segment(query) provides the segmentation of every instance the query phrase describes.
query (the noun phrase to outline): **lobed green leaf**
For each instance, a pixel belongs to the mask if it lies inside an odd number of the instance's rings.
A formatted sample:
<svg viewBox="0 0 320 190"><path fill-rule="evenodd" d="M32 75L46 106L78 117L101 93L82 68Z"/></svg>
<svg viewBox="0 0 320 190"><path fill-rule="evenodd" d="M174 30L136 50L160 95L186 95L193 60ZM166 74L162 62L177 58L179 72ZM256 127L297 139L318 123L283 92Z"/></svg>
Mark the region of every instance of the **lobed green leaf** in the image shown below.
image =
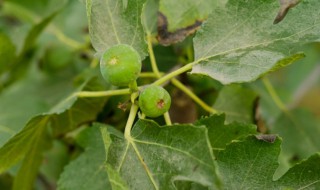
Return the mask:
<svg viewBox="0 0 320 190"><path fill-rule="evenodd" d="M320 2L316 0L307 0L303 1L297 6L292 9L281 23L274 25L273 20L278 11L279 5L277 1L271 0L230 0L223 6L217 6L194 39L195 59L199 64L193 67L192 73L202 74L207 75L225 84L240 82L247 82L252 81L271 70L278 69L283 65L287 65L304 56L297 49L305 43L318 41L320 26L319 22L320 14L317 7L320 7Z"/></svg>
<svg viewBox="0 0 320 190"><path fill-rule="evenodd" d="M214 187L220 182L215 172L215 166L214 159L207 135L207 131L204 126L180 125L160 127L154 122L146 120L139 120L135 125L132 134L132 141L128 141L114 134L110 134L113 143L110 146L108 157L108 163L112 165L116 171L118 171L127 184L130 189L175 189L175 183L181 181L191 181L206 186Z"/></svg>
<svg viewBox="0 0 320 190"><path fill-rule="evenodd" d="M307 160L305 160L291 168L283 177L275 181L273 179L274 173L278 166L278 156L280 152L280 148L281 140L278 138L272 143L257 139L255 136L250 136L243 141L234 142L227 146L225 150L220 152L217 156L217 160L220 174L221 174L224 181L224 188L227 189L298 189L320 188L320 177L319 173L320 169L316 163L320 161L320 155L316 154Z"/></svg>

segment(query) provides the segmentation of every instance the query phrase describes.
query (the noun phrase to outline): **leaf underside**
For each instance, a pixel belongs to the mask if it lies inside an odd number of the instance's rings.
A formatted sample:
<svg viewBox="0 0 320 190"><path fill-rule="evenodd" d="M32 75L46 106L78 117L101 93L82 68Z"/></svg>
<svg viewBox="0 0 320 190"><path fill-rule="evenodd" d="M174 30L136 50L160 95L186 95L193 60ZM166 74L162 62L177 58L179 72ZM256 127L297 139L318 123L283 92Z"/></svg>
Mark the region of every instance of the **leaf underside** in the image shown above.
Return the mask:
<svg viewBox="0 0 320 190"><path fill-rule="evenodd" d="M303 57L302 53L296 50L303 44L319 40L318 32L320 28L319 20L320 16L318 9L320 2L316 0L307 0L303 1L297 6L291 10L283 21L275 26L272 22L279 6L278 2L273 0L239 0L230 0L225 5L219 6L215 9L204 24L200 31L198 31L194 39L195 61L201 63L193 67L192 73L208 75L224 84L246 82L252 81L271 70L277 69Z"/></svg>

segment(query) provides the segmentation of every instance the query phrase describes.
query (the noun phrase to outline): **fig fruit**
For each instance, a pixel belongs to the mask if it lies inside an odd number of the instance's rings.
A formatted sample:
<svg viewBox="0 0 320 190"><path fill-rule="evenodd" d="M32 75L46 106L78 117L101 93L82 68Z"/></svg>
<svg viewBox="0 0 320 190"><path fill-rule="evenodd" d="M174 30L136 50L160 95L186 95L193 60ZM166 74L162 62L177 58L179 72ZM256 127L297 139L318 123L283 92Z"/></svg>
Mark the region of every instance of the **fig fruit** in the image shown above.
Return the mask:
<svg viewBox="0 0 320 190"><path fill-rule="evenodd" d="M100 60L100 70L103 77L106 81L113 85L118 86L128 86L129 84L137 79L141 71L141 60L140 56L136 50L132 47L128 45L124 44L120 44L112 47L105 51L102 56Z"/></svg>
<svg viewBox="0 0 320 190"><path fill-rule="evenodd" d="M152 85L147 87L140 93L139 98L139 105L140 109L146 116L154 118L162 115L169 110L171 103L171 98L168 92L162 87L154 85Z"/></svg>

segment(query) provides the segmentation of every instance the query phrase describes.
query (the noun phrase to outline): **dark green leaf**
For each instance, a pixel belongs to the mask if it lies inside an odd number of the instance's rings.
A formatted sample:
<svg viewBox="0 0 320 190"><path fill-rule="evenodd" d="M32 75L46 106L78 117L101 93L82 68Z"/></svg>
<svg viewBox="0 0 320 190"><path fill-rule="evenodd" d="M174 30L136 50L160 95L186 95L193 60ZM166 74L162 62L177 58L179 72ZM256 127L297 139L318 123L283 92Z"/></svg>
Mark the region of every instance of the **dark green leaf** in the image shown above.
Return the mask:
<svg viewBox="0 0 320 190"><path fill-rule="evenodd" d="M49 138L47 128L48 116L41 116L32 120L31 120L25 129L20 133L19 133L13 138L0 150L0 154L11 160L18 161L13 157L22 155L24 154L16 151L21 151L23 152L25 151L23 160L18 172L14 179L13 190L19 190L23 189L30 190L34 188L34 182L36 178L38 173L38 169L42 163L43 156L42 155L44 151L48 149L51 144L50 136ZM15 163L12 161L7 167ZM18 154L11 153L7 153L13 151ZM12 150L8 151L8 148ZM23 151L21 149L26 149ZM2 163L1 159L0 163Z"/></svg>
<svg viewBox="0 0 320 190"><path fill-rule="evenodd" d="M49 125L55 136L74 129L84 122L87 122L94 119L103 106L106 99L105 98L91 99L78 99L72 95L71 98L61 102L61 104L51 110L51 112L34 117L24 128L0 148L0 173L2 173L22 159L23 159L22 165L18 173L14 186L17 189L21 189L21 185L29 189L33 188L34 180L38 172L38 168L42 160L42 154L46 147L46 144L52 142L46 135ZM92 80L83 85L83 89L89 90L91 89L102 88ZM28 173L28 178L24 177L25 173ZM85 110L90 110L90 113L89 113Z"/></svg>
<svg viewBox="0 0 320 190"><path fill-rule="evenodd" d="M115 170L119 172L121 176L126 182L130 189L175 189L174 183L190 181L207 187L212 187L219 186L219 180L216 174L214 159L211 146L207 135L208 131L204 126L182 125L177 125L164 127L160 127L154 122L146 120L139 120L135 125L132 132L132 140L128 141L124 139L118 134L111 133L110 135L113 142L110 147L108 157L108 162Z"/></svg>
<svg viewBox="0 0 320 190"><path fill-rule="evenodd" d="M45 136L46 132L46 127L49 118L46 116L37 116L30 120L22 131L17 134L6 143L0 150L0 173L2 173L22 159L24 158L29 161L30 157L24 155L31 153L32 154L37 154L43 150L42 144L37 144L38 142L42 142ZM23 167L27 167L26 165Z"/></svg>
<svg viewBox="0 0 320 190"><path fill-rule="evenodd" d="M2 73L7 70L9 66L13 64L16 55L15 54L16 49L14 45L11 41L9 37L2 33L0 33L0 77Z"/></svg>
<svg viewBox="0 0 320 190"><path fill-rule="evenodd" d="M282 177L276 182L275 181L274 187L278 188L279 189L319 189L320 187L320 166L319 168L320 157L319 153L318 153L303 161L297 164L293 167Z"/></svg>
<svg viewBox="0 0 320 190"><path fill-rule="evenodd" d="M74 129L79 125L86 122L93 121L97 116L97 115L102 109L106 101L106 97L94 98L78 98L72 95L67 98L58 104L50 110L51 116L51 126L55 135L58 135L63 133L68 132ZM80 88L76 91L98 91L104 89L100 82L95 78L88 81Z"/></svg>
<svg viewBox="0 0 320 190"><path fill-rule="evenodd" d="M208 131L209 139L212 147L215 153L220 150L221 150L225 149L226 145L230 143L234 140L238 140L243 138L249 135L250 134L257 134L255 125L245 124L233 123L229 124L225 124L225 115L214 115L212 116L207 118L203 118L198 121L197 121L196 125L203 125L207 127Z"/></svg>
<svg viewBox="0 0 320 190"><path fill-rule="evenodd" d="M49 151L45 151L43 158L42 165L41 165L39 173L45 178L46 178L48 182L52 184L56 184L62 172L65 165L66 165L70 158L68 146L62 141L58 139L59 140L53 140L52 147Z"/></svg>
<svg viewBox="0 0 320 190"><path fill-rule="evenodd" d="M51 143L48 137L47 124L49 120L49 116L39 116L30 120L24 129L8 141L0 150L0 173L2 173L8 169L22 159L22 164L14 180L13 189L16 190L24 189L28 190L33 188L36 177L38 172L38 168L42 162L42 155L43 151L47 149ZM28 175L25 174L28 173Z"/></svg>
<svg viewBox="0 0 320 190"><path fill-rule="evenodd" d="M316 189L320 187L320 174L319 176L320 169L317 163L320 161L320 156L317 154L291 168L285 175L276 181L273 180L274 173L278 166L278 156L280 152L280 148L281 140L278 138L272 143L260 140L253 136L251 136L243 141L236 141L227 146L225 150L220 152L217 156L217 160L220 173L224 182L224 188L227 189L297 189L314 188Z"/></svg>
<svg viewBox="0 0 320 190"><path fill-rule="evenodd" d="M103 126L100 125L96 125L91 128L86 129L81 133L79 138L80 144L86 151L76 159L66 166L58 182L58 188L61 190L74 190L72 189L85 190L89 189L96 190L101 190L110 189L110 183L108 179L108 173L106 167L106 154L107 154L99 128Z"/></svg>
<svg viewBox="0 0 320 190"><path fill-rule="evenodd" d="M277 160L280 152L280 148L281 140L277 139L275 143L270 143L260 140L253 136L249 136L245 141L237 141L232 143L226 147L225 151L221 151L217 156L217 160L220 172L225 185L224 189L270 189L270 184L272 184L273 174L276 169L278 165Z"/></svg>

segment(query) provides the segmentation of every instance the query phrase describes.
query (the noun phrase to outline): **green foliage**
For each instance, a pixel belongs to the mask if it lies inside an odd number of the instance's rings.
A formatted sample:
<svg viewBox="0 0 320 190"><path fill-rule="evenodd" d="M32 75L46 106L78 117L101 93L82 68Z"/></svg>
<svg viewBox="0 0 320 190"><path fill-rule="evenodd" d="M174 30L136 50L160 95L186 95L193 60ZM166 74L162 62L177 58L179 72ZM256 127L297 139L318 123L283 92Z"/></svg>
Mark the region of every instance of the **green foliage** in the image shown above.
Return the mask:
<svg viewBox="0 0 320 190"><path fill-rule="evenodd" d="M8 69L8 68L15 58L15 47L14 45L9 38L9 37L2 33L0 33L0 38L1 44L0 49L1 54L0 55L1 59L0 60L0 73L2 73Z"/></svg>
<svg viewBox="0 0 320 190"><path fill-rule="evenodd" d="M319 0L294 1L256 0L175 0L83 0L79 1L63 0L29 1L9 0L0 3L0 189L27 190L59 189L63 190L88 189L160 189L316 189L320 189L320 143L319 139L320 115L320 89ZM113 62L115 57L125 63L116 68L102 67L100 72L99 61ZM159 98L165 100L166 109L154 111L152 101L158 102ZM114 47L122 47L120 53L103 56L104 52L112 52ZM120 74L115 78L109 77L114 73ZM157 117L151 120L144 117Z"/></svg>
<svg viewBox="0 0 320 190"><path fill-rule="evenodd" d="M90 189L110 189L110 180L106 180L108 176L107 170L105 165L106 159L106 154L103 141L102 136L99 130L99 125L96 125L91 128L88 128L81 132L77 139L77 143L85 150L83 154L69 164L65 169L59 180L58 185L60 190L67 189L77 189L81 190ZM79 166L82 166L80 170Z"/></svg>
<svg viewBox="0 0 320 190"><path fill-rule="evenodd" d="M229 86L225 86L221 89L217 98L213 106L217 109L226 114L227 116L226 120L229 122L235 121L251 123L254 119L254 111L253 109L255 105L254 104L257 99L257 95L255 92L248 88L243 87L236 85L231 85Z"/></svg>
<svg viewBox="0 0 320 190"><path fill-rule="evenodd" d="M253 136L251 136L241 142L235 142L227 146L226 150L217 155L217 160L222 177L225 181L225 189L233 189L237 188L244 189L246 188L251 189L255 188L270 189L290 189L313 188L318 188L319 176L318 170L319 170L317 163L314 167L309 167L314 163L320 160L319 154L314 155L307 160L303 161L292 168L282 177L274 182L273 179L274 170L278 167L277 157L280 151L280 146L281 140L277 139L271 143L260 140ZM233 159L235 155L238 159Z"/></svg>
<svg viewBox="0 0 320 190"><path fill-rule="evenodd" d="M271 0L266 1L262 0L254 1L242 1L230 0L223 7L217 6L204 25L194 38L195 54L195 60L202 63L195 66L192 72L195 73L205 74L225 84L237 82L248 82L256 79L271 69L273 70L276 64L286 65L302 57L303 57L297 49L304 44L318 40L319 25L317 23L317 19L319 15L318 7L320 2L316 1L304 1L291 12L281 24L275 25L272 22L277 10L278 2ZM304 10L308 10L309 14L304 14Z"/></svg>

